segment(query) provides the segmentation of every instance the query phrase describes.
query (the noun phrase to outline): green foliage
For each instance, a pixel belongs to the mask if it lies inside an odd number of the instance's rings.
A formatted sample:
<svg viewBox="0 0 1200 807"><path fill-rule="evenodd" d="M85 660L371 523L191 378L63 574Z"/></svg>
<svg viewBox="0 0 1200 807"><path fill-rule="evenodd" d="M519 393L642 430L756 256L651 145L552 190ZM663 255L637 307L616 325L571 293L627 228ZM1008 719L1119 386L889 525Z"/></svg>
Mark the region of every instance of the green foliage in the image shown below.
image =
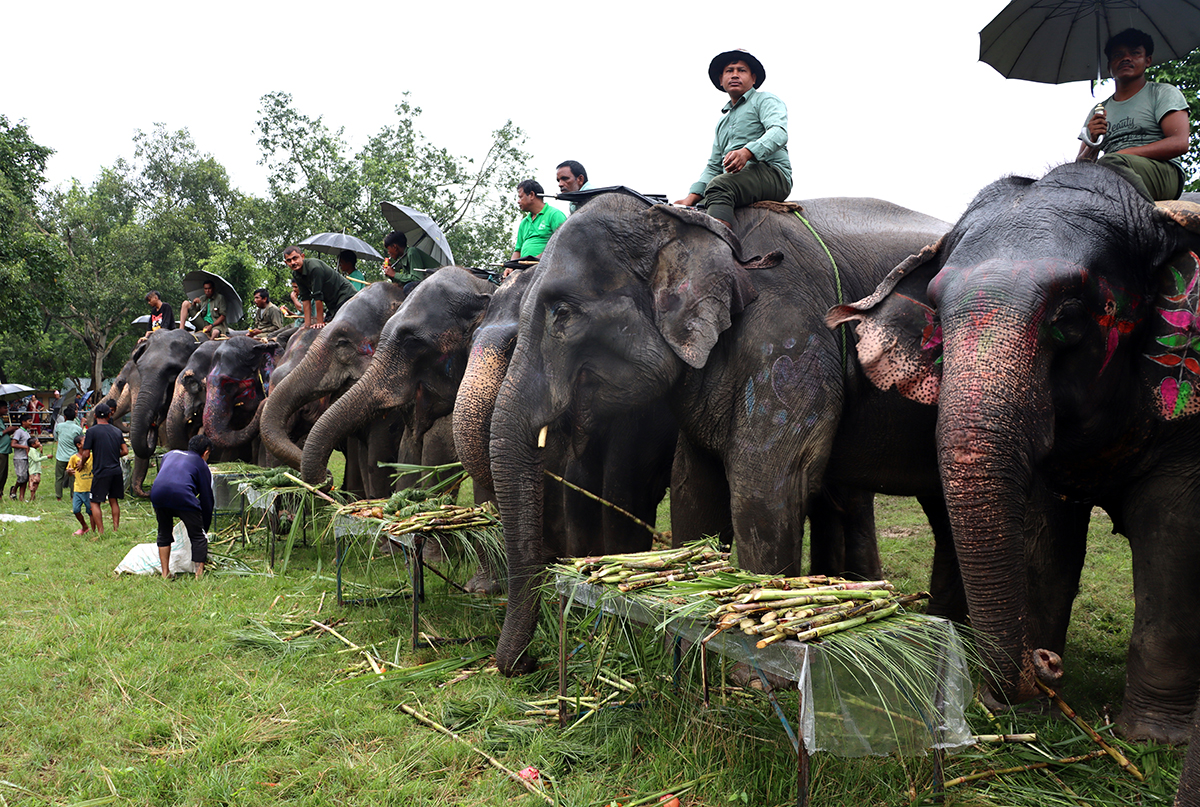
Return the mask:
<svg viewBox="0 0 1200 807"><path fill-rule="evenodd" d="M1200 123L1200 49L1191 52L1186 58L1149 66L1146 72L1146 79L1154 81L1172 84L1181 90L1189 105L1188 115L1192 131L1188 152L1182 157L1185 169L1185 176L1192 179L1185 184L1184 191L1200 191L1200 178L1196 175L1200 167L1200 132L1196 131Z"/></svg>
<svg viewBox="0 0 1200 807"><path fill-rule="evenodd" d="M400 202L429 214L443 230L459 265L489 264L505 256L517 213L512 198L514 185L524 176L529 155L523 151L524 133L510 121L492 132L488 149L481 159L458 157L430 143L415 126L421 111L404 98L396 108L396 122L380 130L358 153L352 153L341 129L331 130L320 116L310 117L293 108L291 95L279 91L263 96L259 124L263 162L268 168L274 228L278 237L271 263L277 263L277 249L320 231L347 231L380 248L389 228L378 207L381 201Z"/></svg>

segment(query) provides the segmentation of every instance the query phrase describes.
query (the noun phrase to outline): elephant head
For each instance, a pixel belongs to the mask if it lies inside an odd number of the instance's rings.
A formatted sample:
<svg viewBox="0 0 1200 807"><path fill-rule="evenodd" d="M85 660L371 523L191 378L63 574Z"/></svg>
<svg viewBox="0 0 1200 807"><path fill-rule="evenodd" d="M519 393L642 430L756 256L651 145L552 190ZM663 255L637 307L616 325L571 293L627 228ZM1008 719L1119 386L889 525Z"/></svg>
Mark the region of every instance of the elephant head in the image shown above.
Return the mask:
<svg viewBox="0 0 1200 807"><path fill-rule="evenodd" d="M491 469L504 527L509 573L509 605L496 655L499 668L507 674L528 671L534 662L526 650L537 622L537 582L557 551L543 540L543 465L547 431L586 432L603 419L632 428L631 409L660 400L688 367L702 367L720 335L755 294L743 260L738 240L725 226L703 215L661 206L647 209L643 203L617 193L591 200L554 235L521 304L519 341L495 399L490 442Z"/></svg>
<svg viewBox="0 0 1200 807"><path fill-rule="evenodd" d="M472 336L488 307L493 286L464 269L446 266L418 285L382 329L373 360L350 388L333 403L312 429L302 452L302 475L310 484L324 480L328 458L337 443L366 424L411 406L415 440L419 440L435 420L450 414L466 364Z"/></svg>
<svg viewBox="0 0 1200 807"><path fill-rule="evenodd" d="M215 341L208 341L196 348L184 368L177 377L165 426L166 446L171 449L185 450L190 437L198 433L202 427L206 390L206 378L219 343Z"/></svg>
<svg viewBox="0 0 1200 807"><path fill-rule="evenodd" d="M296 469L301 469L302 451L289 434L289 423L296 412L310 402L348 390L362 375L373 358L382 328L404 299L404 289L392 283L374 283L361 291L340 309L332 322L318 330L298 363L286 369L282 365L277 369L260 420L262 438L268 449L281 460Z"/></svg>
<svg viewBox="0 0 1200 807"><path fill-rule="evenodd" d="M147 459L153 455L157 440L158 427L165 422L174 389L174 382L197 347L206 337L195 337L185 330L159 330L151 333L134 351L133 360L137 363L140 381L137 397L132 409L130 441L136 457Z"/></svg>
<svg viewBox="0 0 1200 807"><path fill-rule="evenodd" d="M1132 537L1137 605L1122 726L1132 736L1181 737L1187 724L1170 728L1164 712L1190 714L1199 669L1183 674L1184 684L1169 684L1172 666L1198 666L1195 630L1170 628L1149 590L1166 582L1157 554L1179 552L1164 528L1172 517L1146 511L1163 498L1161 464L1182 463L1172 475L1197 466L1186 445L1188 421L1200 410L1194 387L1200 380L1200 265L1197 261L1199 209L1182 204L1154 207L1114 172L1090 163L1062 165L1038 181L1010 177L983 189L948 235L896 268L871 297L831 310L827 324L856 323L859 359L874 385L938 407L938 459L973 626L992 640L984 646L992 690L1013 702L1037 696L1036 679L1051 683L1062 674L1059 655L1035 642L1022 529L1033 488L1044 483L1061 498L1101 504L1113 515L1115 528ZM1177 556L1172 564L1193 568L1196 564ZM1192 506L1182 495L1177 503L1184 512Z"/></svg>
<svg viewBox="0 0 1200 807"><path fill-rule="evenodd" d="M218 449L230 450L242 447L258 435L260 406L265 397L276 356L281 349L277 342L262 342L246 336L235 336L221 342L215 353L206 380L206 394L203 415L204 432Z"/></svg>

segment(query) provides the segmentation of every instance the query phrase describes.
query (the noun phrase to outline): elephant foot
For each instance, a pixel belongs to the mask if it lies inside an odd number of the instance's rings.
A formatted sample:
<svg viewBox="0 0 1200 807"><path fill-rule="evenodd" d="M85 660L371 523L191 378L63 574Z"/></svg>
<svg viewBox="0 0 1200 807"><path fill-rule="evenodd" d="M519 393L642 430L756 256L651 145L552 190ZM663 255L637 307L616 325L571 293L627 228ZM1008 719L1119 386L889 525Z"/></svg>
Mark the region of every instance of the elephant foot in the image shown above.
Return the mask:
<svg viewBox="0 0 1200 807"><path fill-rule="evenodd" d="M762 676L747 664L739 662L732 667L729 674L730 683L739 687L768 691L794 689L795 683L785 678L769 673L763 672Z"/></svg>
<svg viewBox="0 0 1200 807"><path fill-rule="evenodd" d="M428 538L423 545L422 558L425 563L443 564L449 559L440 541L435 538Z"/></svg>
<svg viewBox="0 0 1200 807"><path fill-rule="evenodd" d="M527 652L523 652L520 656L511 662L504 660L498 651L496 658L497 667L502 674L507 677L511 677L528 674L534 671L537 667L537 659Z"/></svg>
<svg viewBox="0 0 1200 807"><path fill-rule="evenodd" d="M1177 745L1184 744L1189 741L1191 726L1191 713L1180 714L1150 709L1136 709L1128 706L1121 711L1116 723L1116 729L1121 736L1130 741L1147 741L1160 744Z"/></svg>
<svg viewBox="0 0 1200 807"><path fill-rule="evenodd" d="M501 593L503 589L503 582L499 579L488 569L480 568L464 586L468 593L483 595L493 595Z"/></svg>

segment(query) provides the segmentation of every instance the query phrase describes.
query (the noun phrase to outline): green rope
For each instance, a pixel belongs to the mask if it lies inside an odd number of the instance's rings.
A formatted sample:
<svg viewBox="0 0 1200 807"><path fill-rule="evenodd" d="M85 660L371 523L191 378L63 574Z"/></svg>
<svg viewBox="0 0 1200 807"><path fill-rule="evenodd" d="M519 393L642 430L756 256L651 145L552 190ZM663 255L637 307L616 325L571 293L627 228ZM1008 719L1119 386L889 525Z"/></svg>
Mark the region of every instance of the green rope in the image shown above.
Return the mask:
<svg viewBox="0 0 1200 807"><path fill-rule="evenodd" d="M797 210L794 214L810 231L827 256L833 268L837 294L837 302L839 306L844 304L844 298L839 268L831 252L809 221ZM840 339L842 368L844 373L848 371L848 364L846 324L844 323L838 327Z"/></svg>

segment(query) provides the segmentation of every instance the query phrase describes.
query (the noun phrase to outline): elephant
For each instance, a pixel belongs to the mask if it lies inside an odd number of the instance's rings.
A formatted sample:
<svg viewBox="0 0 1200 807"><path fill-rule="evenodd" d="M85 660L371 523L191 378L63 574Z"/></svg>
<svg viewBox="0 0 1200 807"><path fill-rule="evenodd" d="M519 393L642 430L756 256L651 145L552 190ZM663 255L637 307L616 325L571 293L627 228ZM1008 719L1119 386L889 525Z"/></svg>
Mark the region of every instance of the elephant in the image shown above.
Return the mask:
<svg viewBox="0 0 1200 807"><path fill-rule="evenodd" d="M130 426L130 443L135 456L135 480L139 462L144 465L153 455L160 438L160 430L165 424L174 391L174 382L199 344L207 341L207 337L197 336L183 330L158 330L150 333L133 351L132 358L138 369L139 385L133 402ZM139 487L135 483L134 492L140 496Z"/></svg>
<svg viewBox="0 0 1200 807"><path fill-rule="evenodd" d="M362 375L373 359L381 330L389 318L399 309L405 294L402 287L389 283L374 283L359 292L339 310L333 321L320 329L310 329L315 335L300 356L289 357L277 367L260 419L261 436L266 448L280 460L298 470L301 466L302 450L289 433L293 416L304 406L326 396L336 396L349 389ZM387 469L377 467L379 461L394 462L400 433L391 434L388 424L377 423L371 426L365 442L353 437L347 447L345 489L374 498L385 497L392 488Z"/></svg>
<svg viewBox="0 0 1200 807"><path fill-rule="evenodd" d="M201 432L206 393L206 379L219 343L215 341L207 341L196 348L176 378L170 405L164 428L165 445L172 450L185 450L189 439Z"/></svg>
<svg viewBox="0 0 1200 807"><path fill-rule="evenodd" d="M277 356L283 352L283 347L276 341L262 341L242 335L236 335L220 342L211 360L211 368L206 375L206 390L203 411L203 430L223 456L242 456L264 466L272 464L270 455L258 439L261 411Z"/></svg>
<svg viewBox="0 0 1200 807"><path fill-rule="evenodd" d="M541 541L543 460L538 434L567 417L622 423L636 407L666 399L680 426L675 475L687 484L672 483L672 527L678 541L700 525L689 513L709 510L703 521L731 524L741 566L765 574L800 574L804 518L818 503L854 369L837 336L823 325L830 303L855 298L874 287L898 261L943 234L949 224L875 199L826 199L801 202L804 215L822 238L818 241L788 204L739 209L732 229L700 212L647 202L614 192L588 200L552 238L522 304L517 346L496 398L489 440L496 494L505 528L509 572L509 605L496 656L500 669L509 674L530 670L535 662L527 650L537 620L536 587L548 559ZM844 460L855 468L854 486L935 498L939 490L932 439L915 456L878 452ZM872 447L904 434L908 417L927 419L918 427L932 434L935 410L913 404L910 409L868 423L873 435L860 438Z"/></svg>
<svg viewBox="0 0 1200 807"><path fill-rule="evenodd" d="M873 385L937 407L936 450L973 627L993 640L981 646L990 667L989 690L1013 703L1038 696L1037 681L1055 681L1062 673L1062 659L1036 635L1037 596L1027 583L1029 554L1020 525L1039 489L1084 508L1102 507L1131 545L1135 608L1118 729L1128 738L1174 743L1186 740L1200 679L1200 623L1186 617L1200 573L1200 542L1192 538L1200 511L1200 397L1196 396L1200 364L1196 355L1200 302L1200 207L1184 202L1150 204L1113 170L1089 162L1059 166L1038 180L1011 176L983 188L951 231L898 265L870 296L830 311L828 324L854 323L860 361ZM1076 523L1050 539L1060 577L1059 607L1071 608L1087 539Z"/></svg>
<svg viewBox="0 0 1200 807"><path fill-rule="evenodd" d="M566 419L547 435L544 463L567 482L597 494L645 522L654 522L657 508L669 483L678 426L661 399L639 408L631 417L615 422L603 419ZM470 356L454 405L454 439L459 458L472 478L477 501L495 500L489 445L491 422L497 394L508 368L517 340L521 299L538 271L533 269L515 275L495 292L484 317L472 335ZM650 548L650 532L613 508L604 506L556 480L545 480L543 495L544 509L540 550L546 558L641 551ZM491 579L485 568L466 586L482 594L500 591L500 581Z"/></svg>

